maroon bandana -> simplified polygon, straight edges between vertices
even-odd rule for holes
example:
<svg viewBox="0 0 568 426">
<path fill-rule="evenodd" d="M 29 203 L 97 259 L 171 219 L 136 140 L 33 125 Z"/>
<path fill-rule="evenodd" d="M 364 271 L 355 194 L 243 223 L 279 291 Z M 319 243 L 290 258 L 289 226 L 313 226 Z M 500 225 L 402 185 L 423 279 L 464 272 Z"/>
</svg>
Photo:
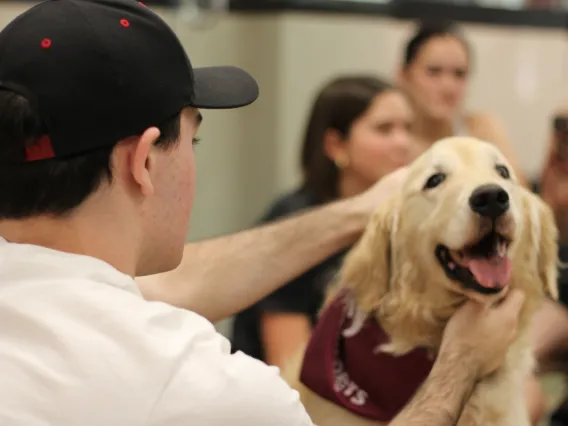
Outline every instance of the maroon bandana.
<svg viewBox="0 0 568 426">
<path fill-rule="evenodd" d="M 306 350 L 300 376 L 301 382 L 312 391 L 322 397 L 358 415 L 381 422 L 390 422 L 408 402 L 430 372 L 433 364 L 424 349 L 417 349 L 402 356 L 395 356 L 377 351 L 379 346 L 388 342 L 388 336 L 374 318 L 366 319 L 359 331 L 350 337 L 345 337 L 342 333 L 352 325 L 352 316 L 348 312 L 346 294 L 342 293 L 327 307 L 320 317 Z"/>
</svg>

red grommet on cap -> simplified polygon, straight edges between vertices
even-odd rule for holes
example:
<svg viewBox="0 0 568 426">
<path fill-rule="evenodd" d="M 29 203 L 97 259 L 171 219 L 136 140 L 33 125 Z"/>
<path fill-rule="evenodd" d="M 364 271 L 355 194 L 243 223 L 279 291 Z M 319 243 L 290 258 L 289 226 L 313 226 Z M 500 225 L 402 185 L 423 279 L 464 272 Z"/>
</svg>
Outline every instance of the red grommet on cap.
<svg viewBox="0 0 568 426">
<path fill-rule="evenodd" d="M 142 2 L 138 2 L 141 6 L 146 7 L 148 7 Z"/>
<path fill-rule="evenodd" d="M 50 47 L 52 43 L 50 39 L 46 38 L 42 40 L 40 44 L 41 44 L 41 47 L 46 49 Z"/>
<path fill-rule="evenodd" d="M 130 22 L 129 21 L 125 19 L 121 19 L 120 22 L 120 23 L 124 28 L 125 26 L 125 28 L 130 26 Z"/>
</svg>

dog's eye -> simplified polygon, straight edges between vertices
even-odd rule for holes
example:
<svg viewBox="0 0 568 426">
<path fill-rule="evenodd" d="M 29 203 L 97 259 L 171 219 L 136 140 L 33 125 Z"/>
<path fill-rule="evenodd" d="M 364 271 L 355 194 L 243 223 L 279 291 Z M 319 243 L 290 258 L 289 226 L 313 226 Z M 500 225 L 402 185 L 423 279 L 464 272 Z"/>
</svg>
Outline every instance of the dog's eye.
<svg viewBox="0 0 568 426">
<path fill-rule="evenodd" d="M 510 173 L 507 167 L 503 165 L 496 165 L 495 170 L 496 168 L 496 170 L 502 178 L 507 179 L 511 178 L 510 177 Z"/>
<path fill-rule="evenodd" d="M 438 186 L 439 185 L 445 180 L 446 176 L 446 174 L 442 173 L 436 173 L 429 177 L 424 186 L 424 189 L 431 189 Z"/>
</svg>

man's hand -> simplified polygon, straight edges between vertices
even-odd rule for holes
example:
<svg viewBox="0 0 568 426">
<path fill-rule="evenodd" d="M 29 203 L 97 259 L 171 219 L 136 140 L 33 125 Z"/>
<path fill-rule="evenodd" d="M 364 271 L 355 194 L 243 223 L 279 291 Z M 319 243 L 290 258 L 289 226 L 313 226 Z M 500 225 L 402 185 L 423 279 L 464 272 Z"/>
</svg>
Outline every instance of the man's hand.
<svg viewBox="0 0 568 426">
<path fill-rule="evenodd" d="M 352 203 L 356 208 L 368 218 L 374 211 L 384 200 L 400 190 L 400 188 L 406 179 L 409 172 L 408 167 L 402 167 L 385 176 L 376 183 L 370 188 L 361 194 L 353 197 L 348 202 Z"/>
<path fill-rule="evenodd" d="M 498 306 L 490 307 L 473 300 L 469 301 L 457 311 L 447 324 L 443 338 L 442 346 L 432 370 L 423 385 L 410 402 L 388 426 L 421 426 L 425 425 L 448 426 L 455 426 L 478 380 L 496 370 L 502 363 L 508 348 L 515 336 L 518 317 L 524 301 L 524 293 L 514 290 L 509 292 L 504 300 Z"/>
<path fill-rule="evenodd" d="M 507 351 L 516 334 L 518 317 L 524 302 L 524 294 L 518 290 L 511 290 L 499 304 L 491 306 L 470 300 L 455 313 L 448 323 L 445 330 L 440 354 L 442 358 L 446 356 L 462 358 L 464 364 L 463 368 L 473 369 L 477 374 L 481 378 L 493 372 L 501 366 Z"/>
</svg>

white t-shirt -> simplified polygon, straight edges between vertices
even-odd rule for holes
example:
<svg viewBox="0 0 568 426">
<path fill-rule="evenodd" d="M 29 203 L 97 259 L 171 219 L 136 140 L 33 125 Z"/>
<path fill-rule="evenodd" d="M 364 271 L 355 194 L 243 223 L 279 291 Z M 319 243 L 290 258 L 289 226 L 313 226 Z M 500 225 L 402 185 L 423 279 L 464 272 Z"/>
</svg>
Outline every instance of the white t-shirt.
<svg viewBox="0 0 568 426">
<path fill-rule="evenodd" d="M 133 279 L 98 259 L 60 252 L 36 246 L 12 244 L 0 239 L 0 426 L 297 426 L 312 426 L 296 391 L 291 390 L 279 376 L 277 368 L 268 366 L 241 353 L 230 355 L 230 343 L 215 330 L 212 324 L 197 314 L 157 302 L 148 302 L 143 299 Z"/>
</svg>

